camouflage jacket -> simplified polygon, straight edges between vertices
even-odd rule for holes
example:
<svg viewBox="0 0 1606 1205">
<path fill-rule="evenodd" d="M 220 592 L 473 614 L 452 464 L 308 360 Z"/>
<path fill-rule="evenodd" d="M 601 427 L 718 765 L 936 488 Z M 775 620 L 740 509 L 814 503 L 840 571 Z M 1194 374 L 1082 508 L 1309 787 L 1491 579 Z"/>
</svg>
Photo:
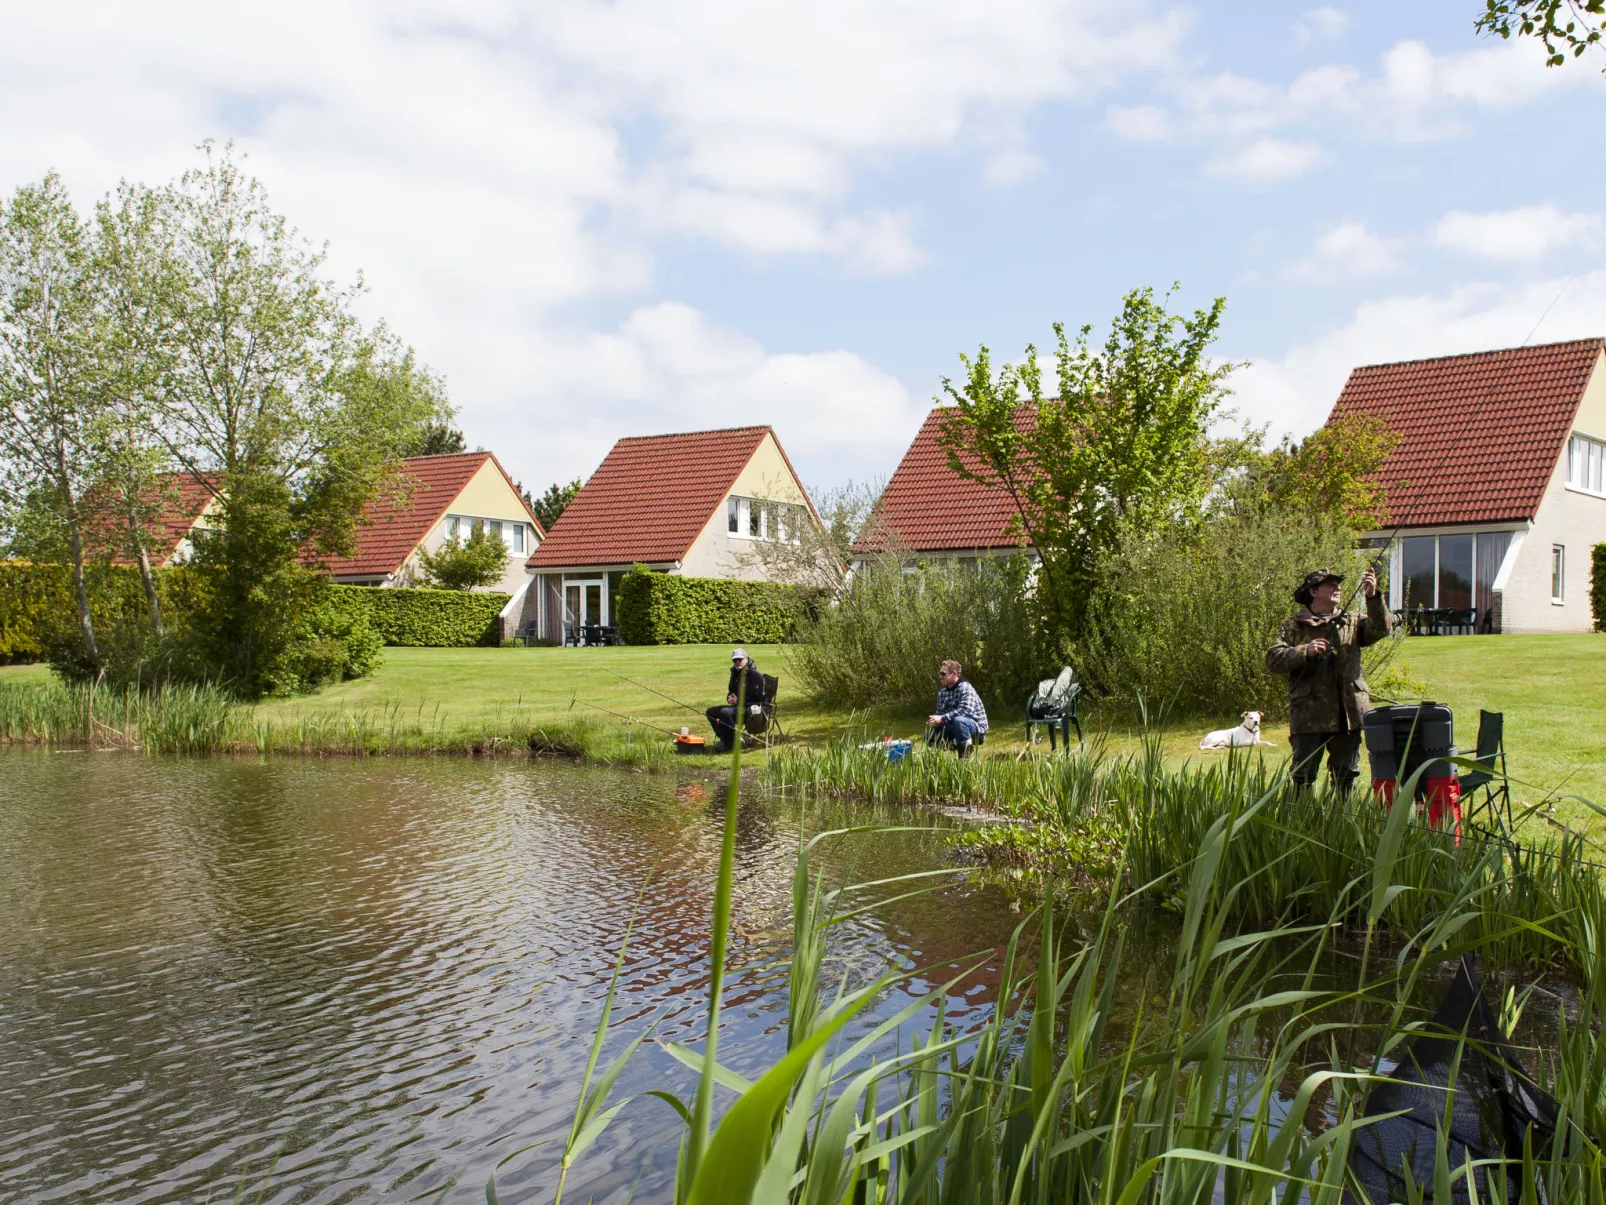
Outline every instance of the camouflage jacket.
<svg viewBox="0 0 1606 1205">
<path fill-rule="evenodd" d="M 1392 623 L 1381 593 L 1366 598 L 1367 615 L 1341 610 L 1319 617 L 1305 607 L 1281 626 L 1278 641 L 1266 653 L 1266 664 L 1269 671 L 1289 675 L 1290 729 L 1292 734 L 1322 732 L 1361 731 L 1361 717 L 1370 707 L 1369 689 L 1362 674 L 1361 650 L 1387 636 Z M 1326 656 L 1308 656 L 1305 645 L 1319 637 L 1326 637 L 1334 651 Z"/>
</svg>

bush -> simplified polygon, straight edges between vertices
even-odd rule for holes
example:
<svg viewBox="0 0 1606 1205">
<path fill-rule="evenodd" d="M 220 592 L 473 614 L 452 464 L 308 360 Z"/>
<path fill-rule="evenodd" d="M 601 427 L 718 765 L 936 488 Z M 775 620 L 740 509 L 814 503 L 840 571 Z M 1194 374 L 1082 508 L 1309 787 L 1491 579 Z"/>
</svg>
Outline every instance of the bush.
<svg viewBox="0 0 1606 1205">
<path fill-rule="evenodd" d="M 658 573 L 637 565 L 622 579 L 618 597 L 618 634 L 626 645 L 722 643 L 782 643 L 791 639 L 799 617 L 807 611 L 815 595 L 798 587 L 769 583 L 689 577 Z"/>
<path fill-rule="evenodd" d="M 500 644 L 498 617 L 511 598 L 505 593 L 483 593 L 425 588 L 388 589 L 337 585 L 330 587 L 331 605 L 363 617 L 383 645 L 417 647 L 463 647 Z"/>
<path fill-rule="evenodd" d="M 1021 705 L 1035 682 L 1058 667 L 1041 639 L 1031 600 L 1032 566 L 1023 555 L 962 567 L 940 562 L 922 566 L 918 573 L 906 574 L 899 558 L 888 556 L 858 575 L 839 601 L 800 629 L 798 646 L 790 654 L 791 667 L 811 693 L 834 705 L 859 706 L 936 697 L 938 666 L 943 659 L 957 659 L 990 709 Z"/>
<path fill-rule="evenodd" d="M 1592 552 L 1591 593 L 1591 603 L 1595 631 L 1606 632 L 1606 542 L 1594 545 Z"/>
<path fill-rule="evenodd" d="M 1346 600 L 1367 563 L 1348 527 L 1319 517 L 1274 510 L 1242 516 L 1217 516 L 1193 531 L 1176 530 L 1126 539 L 1100 564 L 1086 632 L 1073 651 L 1076 663 L 1089 687 L 1118 704 L 1167 708 L 1172 714 L 1226 716 L 1252 708 L 1275 718 L 1288 713 L 1287 680 L 1266 670 L 1263 660 L 1281 625 L 1298 608 L 1291 596 L 1295 584 L 1312 568 L 1325 567 L 1347 574 Z M 1367 657 L 1367 672 L 1380 671 L 1397 644 L 1390 640 L 1374 647 Z M 1358 593 L 1352 607 L 1365 605 Z"/>
</svg>

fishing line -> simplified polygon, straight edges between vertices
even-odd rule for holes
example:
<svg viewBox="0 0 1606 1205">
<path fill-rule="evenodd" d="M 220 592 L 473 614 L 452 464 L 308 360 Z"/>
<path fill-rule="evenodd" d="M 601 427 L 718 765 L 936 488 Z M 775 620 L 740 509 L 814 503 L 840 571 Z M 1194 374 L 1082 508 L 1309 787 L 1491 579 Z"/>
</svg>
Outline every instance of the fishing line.
<svg viewBox="0 0 1606 1205">
<path fill-rule="evenodd" d="M 652 687 L 613 671 L 607 671 L 623 681 L 649 691 L 668 701 L 693 712 L 700 716 L 706 714 L 703 710 L 676 699 Z"/>
</svg>

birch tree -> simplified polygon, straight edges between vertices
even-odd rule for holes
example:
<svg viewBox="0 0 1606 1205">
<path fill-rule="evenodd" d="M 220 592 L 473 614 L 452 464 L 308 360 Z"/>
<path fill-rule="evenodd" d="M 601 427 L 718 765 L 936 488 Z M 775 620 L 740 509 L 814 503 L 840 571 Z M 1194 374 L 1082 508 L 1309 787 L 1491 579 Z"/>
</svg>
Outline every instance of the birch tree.
<svg viewBox="0 0 1606 1205">
<path fill-rule="evenodd" d="M 88 231 L 76 213 L 59 177 L 51 172 L 40 184 L 20 187 L 0 211 L 0 485 L 7 510 L 13 513 L 31 500 L 43 504 L 43 514 L 60 529 L 69 557 L 84 656 L 91 670 L 101 664 L 85 575 L 85 494 L 95 479 L 103 405 L 97 388 L 94 299 L 88 276 Z"/>
</svg>

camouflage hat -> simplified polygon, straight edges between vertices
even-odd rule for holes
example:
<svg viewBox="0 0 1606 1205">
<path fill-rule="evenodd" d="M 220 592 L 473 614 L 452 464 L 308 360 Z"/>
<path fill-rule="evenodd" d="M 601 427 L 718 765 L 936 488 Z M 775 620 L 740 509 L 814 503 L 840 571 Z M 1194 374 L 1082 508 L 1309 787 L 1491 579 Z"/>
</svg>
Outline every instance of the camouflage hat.
<svg viewBox="0 0 1606 1205">
<path fill-rule="evenodd" d="M 1341 582 L 1345 580 L 1344 575 L 1323 569 L 1312 571 L 1306 575 L 1302 582 L 1293 592 L 1294 599 L 1302 605 L 1308 606 L 1312 600 L 1312 591 L 1318 586 L 1329 581 Z"/>
</svg>

